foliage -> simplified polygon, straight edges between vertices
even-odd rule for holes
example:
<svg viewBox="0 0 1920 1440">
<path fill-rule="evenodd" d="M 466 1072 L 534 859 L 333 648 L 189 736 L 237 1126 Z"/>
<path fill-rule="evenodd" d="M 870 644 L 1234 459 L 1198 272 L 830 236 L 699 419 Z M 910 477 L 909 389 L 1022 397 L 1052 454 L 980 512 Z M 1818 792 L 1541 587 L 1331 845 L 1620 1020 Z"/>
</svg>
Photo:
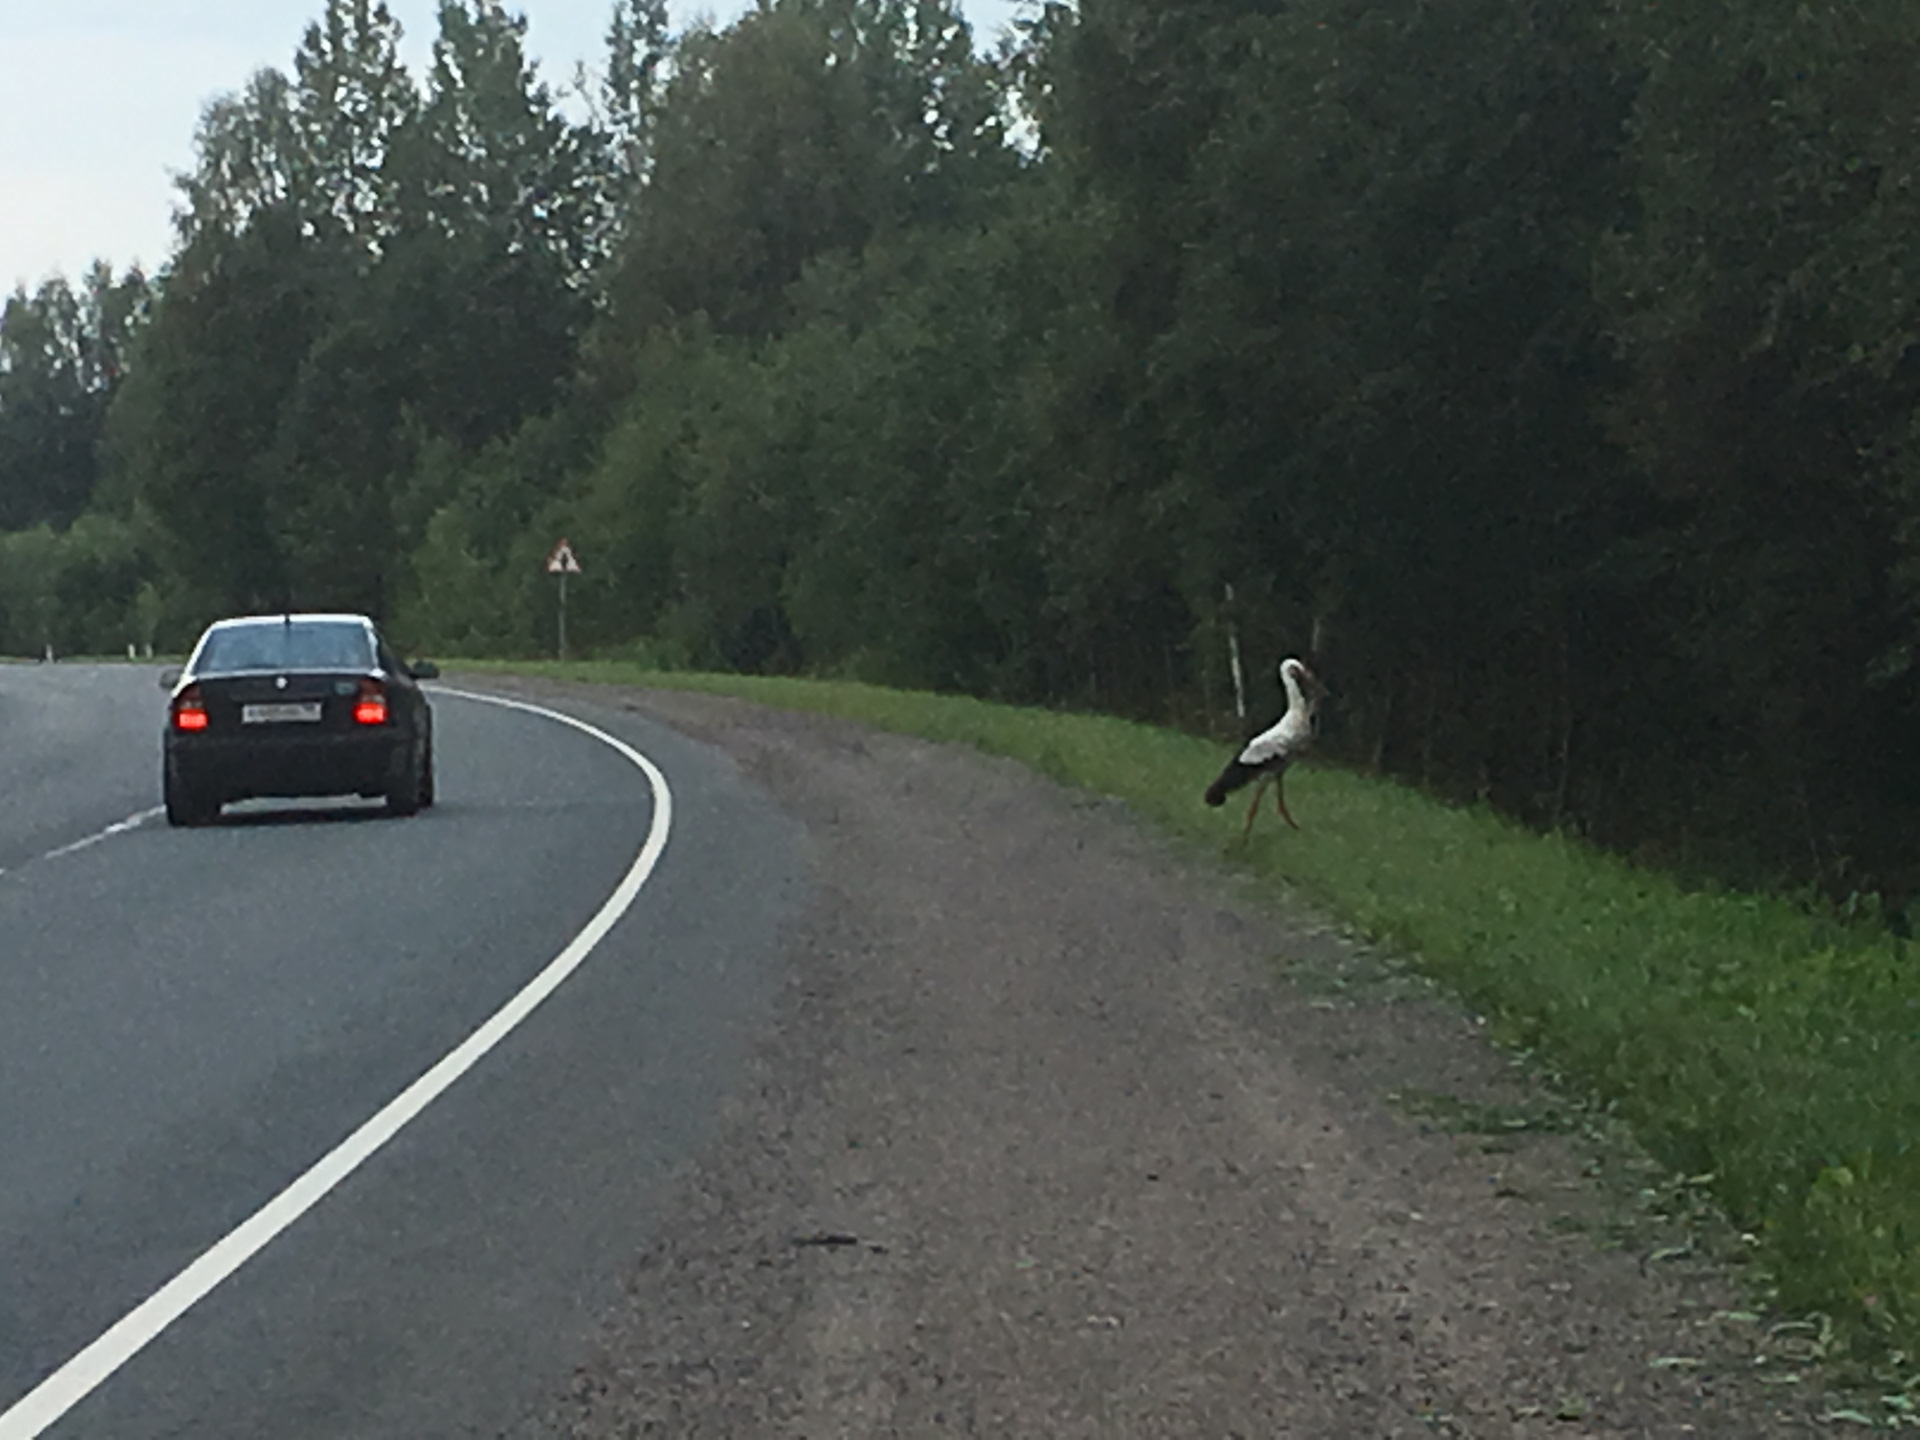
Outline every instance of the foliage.
<svg viewBox="0 0 1920 1440">
<path fill-rule="evenodd" d="M 1911 671 L 1912 420 L 1920 390 L 1904 253 L 1917 215 L 1912 136 L 1905 122 L 1920 31 L 1911 10 L 1889 3 L 1810 7 L 1759 1 L 1659 18 L 1622 6 L 1610 23 L 1643 71 L 1635 118 L 1638 220 L 1600 250 L 1599 289 L 1632 370 L 1612 419 L 1650 489 L 1648 520 L 1619 555 L 1623 580 L 1672 657 L 1668 774 L 1696 799 L 1705 788 L 1684 776 L 1715 758 L 1791 806 L 1790 830 L 1816 869 L 1831 877 L 1856 860 L 1879 870 L 1903 851 L 1920 779 L 1909 743 L 1920 681 Z"/>
<path fill-rule="evenodd" d="M 151 526 L 102 513 L 88 513 L 62 532 L 46 525 L 0 534 L 0 655 L 124 654 L 130 647 L 180 645 L 180 634 L 150 578 L 156 570 Z"/>
<path fill-rule="evenodd" d="M 722 334 L 766 335 L 780 327 L 786 314 L 785 292 L 812 259 L 833 252 L 858 252 L 872 239 L 903 227 L 959 222 L 974 213 L 1009 167 L 994 75 L 972 57 L 969 35 L 951 0 L 789 0 L 749 12 L 724 33 L 696 29 L 681 37 L 651 129 L 646 193 L 635 210 L 611 283 L 619 329 L 632 340 L 654 325 L 703 315 Z"/>
<path fill-rule="evenodd" d="M 268 70 L 206 112 L 197 169 L 182 180 L 181 242 L 124 386 L 78 428 L 77 448 L 111 462 L 110 506 L 141 505 L 157 523 L 166 583 L 199 614 L 293 604 L 358 608 L 386 616 L 396 607 L 429 515 L 409 511 L 400 492 L 422 446 L 438 440 L 475 454 L 554 405 L 590 312 L 586 280 L 608 213 L 598 137 L 563 120 L 520 48 L 525 24 L 490 4 L 443 3 L 432 72 L 423 94 L 398 60 L 399 28 L 385 8 L 368 0 L 331 0 L 295 55 L 292 79 Z M 54 448 L 40 440 L 38 466 Z"/>
<path fill-rule="evenodd" d="M 75 520 L 93 499 L 101 479 L 95 443 L 107 409 L 126 371 L 129 351 L 146 312 L 151 289 L 137 270 L 117 280 L 109 266 L 97 263 L 77 289 L 56 277 L 30 296 L 21 288 L 0 308 L 0 531 L 23 529 L 40 523 L 63 526 Z"/>
</svg>

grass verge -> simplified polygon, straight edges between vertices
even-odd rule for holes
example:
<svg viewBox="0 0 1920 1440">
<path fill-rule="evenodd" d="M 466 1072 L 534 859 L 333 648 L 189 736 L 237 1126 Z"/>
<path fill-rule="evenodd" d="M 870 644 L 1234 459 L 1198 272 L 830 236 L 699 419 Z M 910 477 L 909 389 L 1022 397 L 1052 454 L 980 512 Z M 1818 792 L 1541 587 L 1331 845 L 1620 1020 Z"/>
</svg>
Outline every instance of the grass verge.
<svg viewBox="0 0 1920 1440">
<path fill-rule="evenodd" d="M 1323 766 L 1289 775 L 1288 802 L 1304 830 L 1287 831 L 1269 807 L 1244 845 L 1239 807 L 1211 812 L 1198 798 L 1224 757 L 1220 746 L 1188 735 L 1110 718 L 1019 709 L 974 700 L 823 681 L 653 673 L 623 662 L 499 665 L 519 673 L 730 694 L 781 708 L 817 711 L 1015 758 L 1062 782 L 1114 797 L 1163 830 L 1219 851 L 1232 865 L 1281 880 L 1370 938 L 1410 951 L 1422 968 L 1487 1017 L 1501 1041 L 1523 1049 L 1627 1122 L 1654 1157 L 1716 1197 L 1734 1223 L 1756 1236 L 1758 1261 L 1781 1307 L 1829 1317 L 1856 1356 L 1893 1362 L 1920 1353 L 1920 1007 L 1920 982 L 1906 943 L 1879 927 L 1817 916 L 1783 898 L 1696 891 L 1565 838 L 1536 835 L 1485 811 L 1451 808 L 1388 782 Z"/>
</svg>

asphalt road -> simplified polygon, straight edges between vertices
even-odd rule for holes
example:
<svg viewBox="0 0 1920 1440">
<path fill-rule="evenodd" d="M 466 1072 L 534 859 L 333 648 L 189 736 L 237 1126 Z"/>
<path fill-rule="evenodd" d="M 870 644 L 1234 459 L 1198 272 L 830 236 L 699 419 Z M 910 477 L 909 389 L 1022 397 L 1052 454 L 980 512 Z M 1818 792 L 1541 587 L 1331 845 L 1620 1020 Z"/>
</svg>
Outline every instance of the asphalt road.
<svg viewBox="0 0 1920 1440">
<path fill-rule="evenodd" d="M 646 777 L 610 746 L 554 720 L 437 695 L 440 804 L 413 820 L 386 820 L 374 806 L 240 807 L 211 830 L 172 831 L 156 816 L 160 696 L 150 667 L 0 666 L 0 1438 L 14 1440 L 22 1397 L 253 1214 L 462 1041 L 566 948 L 630 871 L 656 817 Z M 346 1181 L 117 1370 L 44 1433 L 128 1437 L 497 1435 L 563 1390 L 630 1257 L 648 1242 L 669 1172 L 718 1133 L 720 1106 L 784 978 L 781 933 L 809 894 L 809 852 L 800 831 L 715 752 L 629 714 L 605 720 L 667 773 L 674 801 L 668 848 L 633 906 L 555 995 Z"/>
</svg>

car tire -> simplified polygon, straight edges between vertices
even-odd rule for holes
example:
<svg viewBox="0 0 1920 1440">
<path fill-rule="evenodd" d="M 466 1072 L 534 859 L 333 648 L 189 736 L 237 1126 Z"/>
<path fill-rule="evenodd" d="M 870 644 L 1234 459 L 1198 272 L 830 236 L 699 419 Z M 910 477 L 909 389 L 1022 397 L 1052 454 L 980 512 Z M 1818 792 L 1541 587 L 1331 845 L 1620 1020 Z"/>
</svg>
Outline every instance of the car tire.
<svg viewBox="0 0 1920 1440">
<path fill-rule="evenodd" d="M 169 767 L 163 771 L 163 794 L 166 817 L 170 825 L 177 827 L 199 827 L 212 823 L 219 815 L 220 805 L 189 785 Z"/>
<path fill-rule="evenodd" d="M 419 804 L 422 809 L 430 808 L 434 805 L 436 797 L 436 784 L 433 743 L 429 737 L 426 748 L 419 793 Z"/>
<path fill-rule="evenodd" d="M 420 750 L 409 751 L 409 759 L 402 773 L 390 783 L 386 793 L 387 812 L 394 817 L 409 817 L 420 809 L 424 786 L 422 757 Z"/>
</svg>

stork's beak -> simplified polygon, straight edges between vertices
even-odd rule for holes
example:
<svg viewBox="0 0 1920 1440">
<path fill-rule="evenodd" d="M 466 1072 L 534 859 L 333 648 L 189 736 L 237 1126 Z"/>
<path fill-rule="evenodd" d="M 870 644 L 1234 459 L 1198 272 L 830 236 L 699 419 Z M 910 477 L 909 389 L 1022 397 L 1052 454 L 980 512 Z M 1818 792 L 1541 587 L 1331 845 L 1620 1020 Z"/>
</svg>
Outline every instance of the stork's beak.
<svg viewBox="0 0 1920 1440">
<path fill-rule="evenodd" d="M 1309 688 L 1316 700 L 1321 700 L 1329 698 L 1331 693 L 1327 687 L 1313 671 L 1306 671 L 1306 677 Z"/>
</svg>

